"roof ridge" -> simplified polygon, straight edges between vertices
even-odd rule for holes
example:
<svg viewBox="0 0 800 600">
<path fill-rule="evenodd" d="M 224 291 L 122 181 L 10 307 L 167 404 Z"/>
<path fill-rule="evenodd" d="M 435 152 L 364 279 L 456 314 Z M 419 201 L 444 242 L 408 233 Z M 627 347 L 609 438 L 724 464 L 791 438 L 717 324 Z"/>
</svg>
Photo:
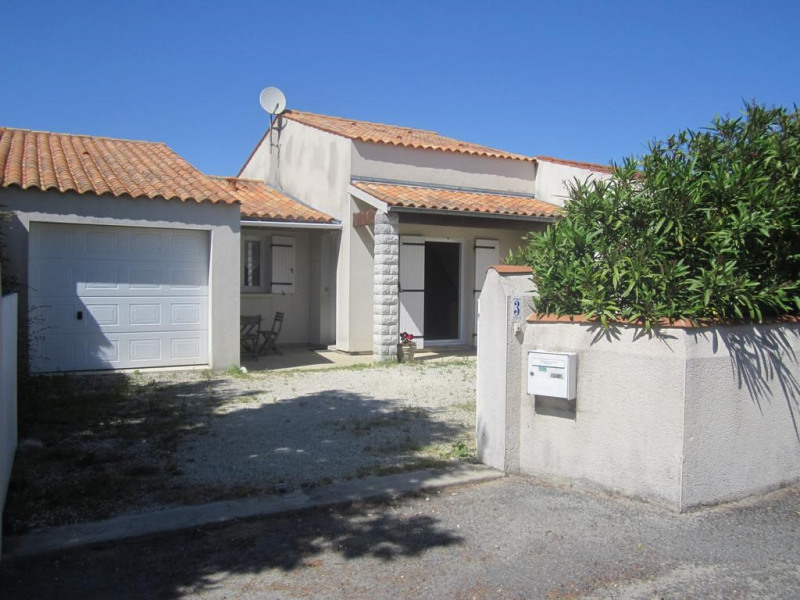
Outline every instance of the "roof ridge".
<svg viewBox="0 0 800 600">
<path fill-rule="evenodd" d="M 267 184 L 261 180 L 256 178 L 249 178 L 234 176 L 218 175 L 204 174 L 208 177 L 216 179 L 220 179 L 229 180 L 234 179 L 239 181 L 243 181 L 258 182 Z"/>
<path fill-rule="evenodd" d="M 396 125 L 374 121 L 370 121 L 362 119 L 357 119 L 342 117 L 292 109 L 291 109 L 284 112 L 283 114 L 290 114 L 295 113 L 320 117 L 353 123 L 360 123 L 407 130 L 428 133 L 445 137 L 436 131 L 401 125 Z"/>
<path fill-rule="evenodd" d="M 287 119 L 312 128 L 348 139 L 368 143 L 374 143 L 419 149 L 439 151 L 535 163 L 534 157 L 485 145 L 481 143 L 463 140 L 428 130 L 404 126 L 386 124 L 317 114 L 298 110 L 282 113 Z"/>
<path fill-rule="evenodd" d="M 53 135 L 67 137 L 111 140 L 118 141 L 152 145 L 157 144 L 169 147 L 166 142 L 159 141 L 141 140 L 108 136 L 100 135 L 67 133 L 44 130 L 40 130 L 25 128 L 21 128 L 4 126 L 0 126 L 0 131 L 14 131 L 28 133 Z"/>
</svg>

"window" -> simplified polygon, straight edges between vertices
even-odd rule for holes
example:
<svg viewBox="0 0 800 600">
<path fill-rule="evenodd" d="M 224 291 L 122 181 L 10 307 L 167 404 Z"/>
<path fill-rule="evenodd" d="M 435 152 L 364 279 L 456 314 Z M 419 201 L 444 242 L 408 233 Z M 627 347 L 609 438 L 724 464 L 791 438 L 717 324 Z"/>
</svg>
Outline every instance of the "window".
<svg viewBox="0 0 800 600">
<path fill-rule="evenodd" d="M 294 294 L 295 241 L 294 237 L 262 235 L 243 235 L 241 250 L 242 254 L 241 261 L 242 266 L 241 281 L 242 292 L 253 293 Z"/>
</svg>

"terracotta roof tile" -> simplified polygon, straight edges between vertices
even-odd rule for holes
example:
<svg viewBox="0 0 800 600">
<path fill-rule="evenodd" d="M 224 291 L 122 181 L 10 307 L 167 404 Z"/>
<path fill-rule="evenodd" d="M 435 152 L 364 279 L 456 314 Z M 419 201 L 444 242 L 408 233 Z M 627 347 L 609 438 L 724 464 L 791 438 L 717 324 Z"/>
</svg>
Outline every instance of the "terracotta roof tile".
<svg viewBox="0 0 800 600">
<path fill-rule="evenodd" d="M 533 157 L 503 151 L 442 136 L 432 131 L 360 121 L 292 110 L 282 114 L 285 118 L 331 133 L 352 139 L 368 142 L 458 153 L 531 162 L 536 162 Z"/>
<path fill-rule="evenodd" d="M 593 163 L 584 162 L 560 159 L 546 156 L 536 156 L 535 159 L 541 162 L 546 162 L 564 165 L 594 171 L 609 173 L 613 173 L 613 167 L 609 165 L 604 165 Z"/>
<path fill-rule="evenodd" d="M 229 177 L 214 177 L 225 189 L 239 200 L 241 204 L 241 213 L 243 218 L 259 220 L 307 223 L 321 223 L 332 224 L 337 222 L 333 217 L 309 207 L 258 180 L 244 179 Z"/>
<path fill-rule="evenodd" d="M 73 191 L 82 194 L 89 194 L 174 199 L 188 201 L 233 204 L 238 200 L 214 179 L 203 174 L 163 143 L 136 141 L 99 137 L 51 133 L 19 129 L 0 128 L 0 187 L 37 188 L 43 190 L 55 189 L 61 192 Z"/>
<path fill-rule="evenodd" d="M 557 206 L 537 200 L 530 196 L 508 195 L 497 193 L 470 191 L 362 181 L 353 181 L 354 186 L 391 206 L 432 210 L 470 212 L 527 217 L 555 218 L 562 210 Z"/>
<path fill-rule="evenodd" d="M 522 265 L 506 265 L 503 264 L 499 265 L 493 265 L 488 268 L 494 270 L 501 274 L 507 275 L 516 274 L 531 274 L 532 272 L 531 267 Z"/>
<path fill-rule="evenodd" d="M 713 318 L 706 318 L 694 320 L 686 319 L 678 319 L 672 320 L 665 318 L 658 319 L 652 326 L 656 328 L 670 328 L 681 329 L 704 328 L 721 326 L 768 325 L 793 324 L 800 323 L 800 316 L 792 315 L 783 315 L 765 318 L 761 324 L 750 320 L 723 319 Z M 567 323 L 600 325 L 600 319 L 596 317 L 589 318 L 582 314 L 567 315 L 543 314 L 532 313 L 526 320 L 530 323 Z M 613 326 L 627 326 L 642 327 L 644 326 L 639 320 L 614 320 L 608 322 Z"/>
</svg>

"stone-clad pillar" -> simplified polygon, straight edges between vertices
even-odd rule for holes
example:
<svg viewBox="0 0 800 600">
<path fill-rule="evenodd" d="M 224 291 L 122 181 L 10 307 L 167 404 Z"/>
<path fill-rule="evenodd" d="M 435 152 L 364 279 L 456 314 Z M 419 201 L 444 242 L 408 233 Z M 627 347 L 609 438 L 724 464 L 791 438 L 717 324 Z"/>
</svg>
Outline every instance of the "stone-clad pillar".
<svg viewBox="0 0 800 600">
<path fill-rule="evenodd" d="M 399 280 L 399 219 L 397 215 L 378 211 L 375 216 L 374 225 L 374 246 L 373 355 L 375 361 L 395 359 L 398 340 L 399 302 L 398 288 Z"/>
</svg>

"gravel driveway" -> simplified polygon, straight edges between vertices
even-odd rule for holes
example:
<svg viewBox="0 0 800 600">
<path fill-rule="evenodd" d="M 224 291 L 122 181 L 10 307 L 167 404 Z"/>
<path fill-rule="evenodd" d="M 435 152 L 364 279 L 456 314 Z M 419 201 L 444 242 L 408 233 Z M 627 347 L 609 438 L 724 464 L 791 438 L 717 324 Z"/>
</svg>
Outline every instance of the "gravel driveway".
<svg viewBox="0 0 800 600">
<path fill-rule="evenodd" d="M 475 366 L 472 360 L 424 366 L 394 366 L 307 372 L 303 371 L 229 379 L 214 392 L 227 399 L 206 416 L 206 427 L 184 437 L 178 448 L 180 475 L 176 480 L 183 485 L 252 486 L 268 492 L 276 486 L 288 488 L 323 484 L 342 479 L 428 466 L 446 460 L 473 456 L 475 448 Z"/>
<path fill-rule="evenodd" d="M 18 453 L 5 513 L 7 534 L 181 505 L 276 493 L 353 478 L 443 465 L 460 460 L 472 460 L 475 453 L 475 358 L 460 358 L 415 365 L 373 365 L 315 371 L 264 372 L 248 374 L 191 371 L 170 373 L 39 378 L 20 397 L 21 440 L 25 440 Z"/>
</svg>

